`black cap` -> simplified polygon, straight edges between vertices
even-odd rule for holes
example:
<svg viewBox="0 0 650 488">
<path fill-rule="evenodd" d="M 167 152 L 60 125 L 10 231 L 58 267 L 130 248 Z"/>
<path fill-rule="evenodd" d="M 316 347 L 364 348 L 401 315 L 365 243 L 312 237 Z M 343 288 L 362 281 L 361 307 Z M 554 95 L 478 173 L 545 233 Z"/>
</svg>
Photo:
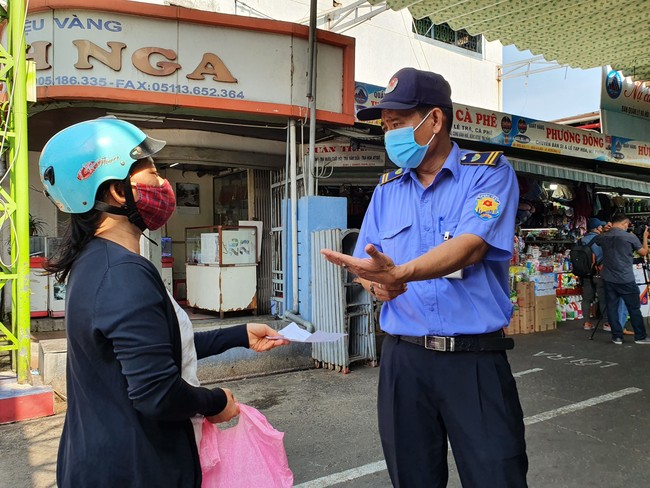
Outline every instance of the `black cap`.
<svg viewBox="0 0 650 488">
<path fill-rule="evenodd" d="M 439 74 L 427 71 L 423 71 L 412 68 L 403 68 L 394 74 L 385 90 L 383 100 L 377 105 L 359 110 L 356 115 L 359 120 L 373 120 L 381 118 L 381 111 L 385 109 L 402 110 L 411 109 L 421 105 L 452 108 L 451 93 L 451 88 L 448 82 Z"/>
</svg>

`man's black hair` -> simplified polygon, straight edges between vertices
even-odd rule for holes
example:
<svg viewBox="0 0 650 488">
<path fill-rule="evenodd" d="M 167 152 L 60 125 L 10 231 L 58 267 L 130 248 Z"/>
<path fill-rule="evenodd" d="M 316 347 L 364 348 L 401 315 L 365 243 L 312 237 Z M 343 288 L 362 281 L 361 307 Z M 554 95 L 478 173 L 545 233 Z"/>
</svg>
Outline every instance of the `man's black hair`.
<svg viewBox="0 0 650 488">
<path fill-rule="evenodd" d="M 612 224 L 619 223 L 629 219 L 629 217 L 623 213 L 617 213 L 613 215 L 611 220 Z"/>
<path fill-rule="evenodd" d="M 439 108 L 442 112 L 444 117 L 445 123 L 445 127 L 448 135 L 450 135 L 452 127 L 453 121 L 453 109 L 448 107 L 439 107 L 428 105 L 419 105 L 416 109 L 423 117 L 428 113 L 435 108 Z"/>
</svg>

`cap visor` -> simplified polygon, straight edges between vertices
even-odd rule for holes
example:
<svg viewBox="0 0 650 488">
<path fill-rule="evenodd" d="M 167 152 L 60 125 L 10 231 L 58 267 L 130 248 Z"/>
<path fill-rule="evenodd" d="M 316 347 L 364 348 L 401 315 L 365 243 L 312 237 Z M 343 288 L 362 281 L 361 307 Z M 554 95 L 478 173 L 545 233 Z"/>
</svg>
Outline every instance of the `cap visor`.
<svg viewBox="0 0 650 488">
<path fill-rule="evenodd" d="M 153 155 L 160 151 L 166 144 L 166 141 L 155 139 L 147 136 L 145 140 L 139 145 L 142 150 L 142 154 L 140 159 L 143 159 Z"/>
<path fill-rule="evenodd" d="M 417 106 L 417 102 L 411 103 L 404 103 L 392 101 L 385 102 L 382 102 L 375 106 L 359 110 L 356 114 L 357 119 L 363 121 L 381 119 L 381 111 L 385 109 L 400 110 L 406 110 L 414 108 Z"/>
</svg>

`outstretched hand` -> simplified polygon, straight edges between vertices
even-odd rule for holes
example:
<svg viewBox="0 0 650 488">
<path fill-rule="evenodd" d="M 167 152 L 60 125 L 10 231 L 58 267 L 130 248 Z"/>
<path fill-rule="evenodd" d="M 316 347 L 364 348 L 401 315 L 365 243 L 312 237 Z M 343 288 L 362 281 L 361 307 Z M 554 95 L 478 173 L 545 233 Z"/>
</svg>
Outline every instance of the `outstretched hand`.
<svg viewBox="0 0 650 488">
<path fill-rule="evenodd" d="M 330 262 L 348 269 L 350 272 L 359 277 L 374 282 L 381 283 L 388 286 L 396 286 L 401 285 L 405 282 L 401 276 L 400 269 L 389 256 L 377 250 L 374 245 L 368 244 L 364 251 L 371 257 L 367 258 L 358 258 L 327 249 L 320 250 L 324 257 Z"/>
<path fill-rule="evenodd" d="M 257 323 L 247 323 L 246 326 L 249 343 L 249 348 L 257 352 L 264 352 L 277 347 L 289 344 L 290 341 L 283 339 L 269 339 L 266 337 L 277 337 L 278 335 L 277 331 L 265 324 Z"/>
</svg>

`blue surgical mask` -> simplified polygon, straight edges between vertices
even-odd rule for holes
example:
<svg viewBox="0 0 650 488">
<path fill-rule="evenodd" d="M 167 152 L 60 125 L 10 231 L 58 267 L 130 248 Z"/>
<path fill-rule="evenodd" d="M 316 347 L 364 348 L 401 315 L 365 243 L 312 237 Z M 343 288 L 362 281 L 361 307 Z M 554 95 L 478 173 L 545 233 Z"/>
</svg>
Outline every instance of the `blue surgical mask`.
<svg viewBox="0 0 650 488">
<path fill-rule="evenodd" d="M 417 168 L 422 162 L 430 144 L 436 136 L 435 132 L 425 146 L 421 145 L 416 142 L 415 137 L 415 132 L 424 122 L 432 112 L 431 110 L 415 128 L 409 127 L 394 129 L 386 132 L 384 137 L 386 150 L 391 161 L 401 168 Z"/>
</svg>

